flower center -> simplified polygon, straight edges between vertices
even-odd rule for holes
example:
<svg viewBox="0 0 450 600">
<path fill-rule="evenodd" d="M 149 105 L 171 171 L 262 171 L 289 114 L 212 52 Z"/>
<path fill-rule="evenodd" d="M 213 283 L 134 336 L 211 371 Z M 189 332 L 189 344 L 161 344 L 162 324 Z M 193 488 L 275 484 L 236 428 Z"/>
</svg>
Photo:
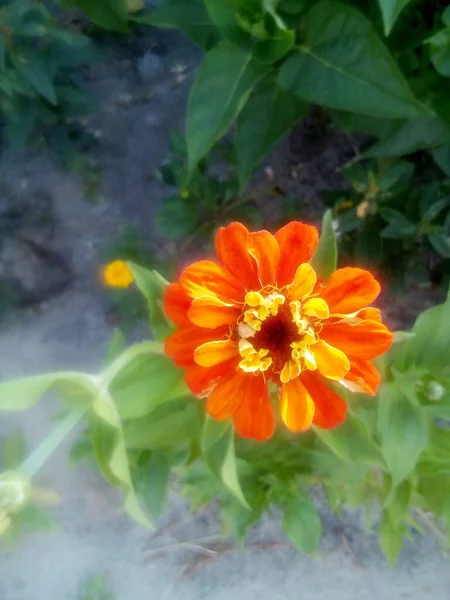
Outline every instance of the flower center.
<svg viewBox="0 0 450 600">
<path fill-rule="evenodd" d="M 271 290 L 267 293 L 263 289 L 259 292 L 249 292 L 246 296 L 242 320 L 238 324 L 240 362 L 238 367 L 245 372 L 267 372 L 272 376 L 277 376 L 284 383 L 299 376 L 303 369 L 315 370 L 317 366 L 311 347 L 319 341 L 318 334 L 321 329 L 321 320 L 329 317 L 329 308 L 323 299 L 311 297 L 288 302 L 286 297 L 280 290 Z"/>
</svg>

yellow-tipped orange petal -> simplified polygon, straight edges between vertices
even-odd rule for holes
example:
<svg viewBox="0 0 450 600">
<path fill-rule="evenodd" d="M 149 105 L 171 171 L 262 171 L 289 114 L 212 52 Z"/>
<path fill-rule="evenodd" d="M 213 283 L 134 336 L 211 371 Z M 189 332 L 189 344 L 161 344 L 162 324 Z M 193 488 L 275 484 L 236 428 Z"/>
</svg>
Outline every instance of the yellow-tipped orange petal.
<svg viewBox="0 0 450 600">
<path fill-rule="evenodd" d="M 197 364 L 204 367 L 210 367 L 234 357 L 238 355 L 237 345 L 229 340 L 221 340 L 219 341 L 215 341 L 207 342 L 196 348 L 194 355 L 194 359 Z"/>
<path fill-rule="evenodd" d="M 245 282 L 239 281 L 225 269 L 219 265 L 209 260 L 201 260 L 187 267 L 182 273 L 180 277 L 180 283 L 184 290 L 192 299 L 203 296 L 216 296 L 225 301 L 234 302 L 242 302 L 245 295 Z"/>
<path fill-rule="evenodd" d="M 277 283 L 280 288 L 292 282 L 299 265 L 309 262 L 313 255 L 318 243 L 318 231 L 315 227 L 306 225 L 302 223 L 293 221 L 282 228 L 274 235 L 280 247 L 280 258 L 277 276 Z"/>
<path fill-rule="evenodd" d="M 255 259 L 258 269 L 258 277 L 261 285 L 263 286 L 274 283 L 276 277 L 280 254 L 279 246 L 277 241 L 268 231 L 262 231 L 255 233 L 251 233 L 248 238 L 247 247 L 248 253 Z"/>
<path fill-rule="evenodd" d="M 350 368 L 350 364 L 346 355 L 340 350 L 330 345 L 324 341 L 322 339 L 310 348 L 315 358 L 317 368 L 323 376 L 329 379 L 338 381 L 344 378 Z"/>
<path fill-rule="evenodd" d="M 274 434 L 275 423 L 273 411 L 269 396 L 267 383 L 262 375 L 255 376 L 247 374 L 240 404 L 234 413 L 233 418 L 235 427 L 237 432 L 241 437 L 254 439 L 259 441 L 263 441 L 268 439 Z"/>
<path fill-rule="evenodd" d="M 328 281 L 327 285 L 322 288 L 320 295 L 327 303 L 330 309 L 330 313 L 347 314 L 351 314 L 361 309 L 366 307 L 374 301 L 379 294 L 381 289 L 379 284 L 370 272 L 359 268 L 347 267 L 338 270 L 333 273 Z"/>
<path fill-rule="evenodd" d="M 315 412 L 313 420 L 313 424 L 324 429 L 331 429 L 342 423 L 345 419 L 347 408 L 346 402 L 337 394 L 321 381 L 317 375 L 309 372 L 303 372 L 301 378 L 303 383 L 314 401 L 315 407 Z"/>
<path fill-rule="evenodd" d="M 241 314 L 242 310 L 231 303 L 227 303 L 216 297 L 212 296 L 205 296 L 193 299 L 188 315 L 191 322 L 200 327 L 204 328 L 215 329 L 222 326 L 235 323 Z"/>
<path fill-rule="evenodd" d="M 165 342 L 165 353 L 173 359 L 176 364 L 183 367 L 187 367 L 194 364 L 194 353 L 196 348 L 207 342 L 213 341 L 228 334 L 228 327 L 218 330 L 214 330 L 202 329 L 190 324 L 186 326 L 182 326 L 175 332 L 168 337 Z"/>
<path fill-rule="evenodd" d="M 343 351 L 349 358 L 370 359 L 386 352 L 391 346 L 393 339 L 393 335 L 384 324 L 374 321 L 362 321 L 352 325 L 342 322 L 331 324 L 325 324 L 320 335 L 322 339 L 326 341 L 331 345 Z"/>
<path fill-rule="evenodd" d="M 328 306 L 324 300 L 320 298 L 311 298 L 304 303 L 302 310 L 302 314 L 308 317 L 315 317 L 319 319 L 327 319 L 330 315 Z"/>
<path fill-rule="evenodd" d="M 288 292 L 290 300 L 298 300 L 309 296 L 312 292 L 316 284 L 317 278 L 315 271 L 308 262 L 299 266 L 296 270 L 294 278 L 292 282 L 288 287 Z"/>
<path fill-rule="evenodd" d="M 315 412 L 315 406 L 311 396 L 298 377 L 282 385 L 281 392 L 281 403 L 280 407 L 282 420 L 289 429 L 294 432 L 306 431 L 311 425 Z"/>
</svg>

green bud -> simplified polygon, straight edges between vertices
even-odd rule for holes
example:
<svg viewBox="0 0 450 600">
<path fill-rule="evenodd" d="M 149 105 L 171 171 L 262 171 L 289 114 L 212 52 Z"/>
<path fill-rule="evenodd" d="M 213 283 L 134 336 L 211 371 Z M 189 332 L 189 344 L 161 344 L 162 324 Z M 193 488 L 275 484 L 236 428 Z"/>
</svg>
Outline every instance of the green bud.
<svg viewBox="0 0 450 600">
<path fill-rule="evenodd" d="M 29 501 L 31 490 L 31 482 L 28 476 L 18 472 L 10 471 L 0 475 L 0 513 L 9 515 L 13 515 L 22 511 Z"/>
</svg>

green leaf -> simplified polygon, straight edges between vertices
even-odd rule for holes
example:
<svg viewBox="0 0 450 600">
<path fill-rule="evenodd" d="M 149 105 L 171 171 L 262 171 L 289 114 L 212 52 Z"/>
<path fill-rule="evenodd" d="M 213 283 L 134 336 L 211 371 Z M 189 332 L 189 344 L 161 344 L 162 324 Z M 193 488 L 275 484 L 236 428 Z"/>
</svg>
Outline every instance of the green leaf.
<svg viewBox="0 0 450 600">
<path fill-rule="evenodd" d="M 378 420 L 378 429 L 381 440 L 382 451 L 392 477 L 393 487 L 401 483 L 414 469 L 420 456 L 427 446 L 429 437 L 429 421 L 425 409 L 407 397 L 400 385 L 395 383 L 390 383 L 383 386 L 380 393 Z"/>
<path fill-rule="evenodd" d="M 104 381 L 100 381 L 94 401 L 93 407 L 94 411 L 100 419 L 113 428 L 108 450 L 103 455 L 107 465 L 107 471 L 113 479 L 117 480 L 125 493 L 125 498 L 124 507 L 127 513 L 131 516 L 138 522 L 147 527 L 151 527 L 151 523 L 141 508 L 132 480 L 122 424 L 117 409 Z"/>
<path fill-rule="evenodd" d="M 137 356 L 126 365 L 112 381 L 109 389 L 122 419 L 138 419 L 147 415 L 163 403 L 189 394 L 189 390 L 184 382 L 184 371 L 175 365 L 171 359 L 164 355 L 155 353 Z"/>
<path fill-rule="evenodd" d="M 415 99 L 408 85 L 388 51 L 379 38 L 372 24 L 360 12 L 349 6 L 329 0 L 324 0 L 314 5 L 306 16 L 304 27 L 305 35 L 303 44 L 294 55 L 285 62 L 280 71 L 280 83 L 283 88 L 297 95 L 304 100 L 327 107 L 364 114 L 376 117 L 397 118 L 414 118 L 433 113 Z"/>
<path fill-rule="evenodd" d="M 370 438 L 366 429 L 362 422 L 353 415 L 348 414 L 344 423 L 331 430 L 326 430 L 315 428 L 316 435 L 342 460 L 363 463 L 377 466 L 384 470 L 386 467 L 380 449 L 374 441 Z"/>
<path fill-rule="evenodd" d="M 95 0 L 95 3 L 90 0 L 77 0 L 77 5 L 93 23 L 107 30 L 122 33 L 128 33 L 127 13 L 125 3 L 121 0 Z"/>
<path fill-rule="evenodd" d="M 149 462 L 143 469 L 141 484 L 138 487 L 139 491 L 148 510 L 155 519 L 159 518 L 163 512 L 167 497 L 170 477 L 170 466 L 167 457 L 162 453 L 156 452 L 152 452 Z"/>
<path fill-rule="evenodd" d="M 209 16 L 203 0 L 172 0 L 165 0 L 160 4 L 148 13 L 133 18 L 134 21 L 144 25 L 152 25 L 157 27 L 172 28 L 179 29 L 185 33 L 199 46 L 205 50 L 210 49 L 219 40 L 219 34 L 217 29 L 214 25 Z"/>
<path fill-rule="evenodd" d="M 13 63 L 18 72 L 23 76 L 36 92 L 45 98 L 51 105 L 58 105 L 58 101 L 53 83 L 49 72 L 45 65 L 36 59 L 31 59 L 11 53 L 10 56 Z"/>
<path fill-rule="evenodd" d="M 124 426 L 124 430 L 127 447 L 131 449 L 144 450 L 157 450 L 171 447 L 198 436 L 202 418 L 200 401 L 191 397 L 179 399 L 164 403 L 147 416 L 142 418 L 126 422 Z"/>
<path fill-rule="evenodd" d="M 219 423 L 208 417 L 205 423 L 202 442 L 202 448 L 205 462 L 212 472 L 241 503 L 245 508 L 250 508 L 242 490 L 239 480 L 235 454 L 234 435 L 234 430 L 230 423 Z"/>
<path fill-rule="evenodd" d="M 240 27 L 236 18 L 237 13 L 234 7 L 223 0 L 204 0 L 204 3 L 212 21 L 218 28 L 223 38 L 237 45 L 241 46 L 250 45 L 251 38 L 249 34 Z"/>
<path fill-rule="evenodd" d="M 163 304 L 164 293 L 169 283 L 157 271 L 147 269 L 128 260 L 128 264 L 131 270 L 137 286 L 147 300 L 150 314 L 150 326 L 156 340 L 163 340 L 172 332 L 173 328 L 172 324 L 165 314 Z"/>
<path fill-rule="evenodd" d="M 418 119 L 404 122 L 400 122 L 396 129 L 389 135 L 372 146 L 364 153 L 364 157 L 392 157 L 406 155 L 421 150 L 444 144 L 450 140 L 450 125 L 436 118 L 430 118 L 426 119 Z"/>
<path fill-rule="evenodd" d="M 430 151 L 434 161 L 449 178 L 450 176 L 450 144 L 446 144 L 432 149 Z"/>
<path fill-rule="evenodd" d="M 450 297 L 445 303 L 431 308 L 420 314 L 412 330 L 415 335 L 412 339 L 406 341 L 395 349 L 394 357 L 391 361 L 392 366 L 401 371 L 407 371 L 420 368 L 427 369 L 437 377 L 445 376 L 445 373 L 449 373 L 450 337 Z"/>
<path fill-rule="evenodd" d="M 311 261 L 312 265 L 319 277 L 325 281 L 327 281 L 333 272 L 336 271 L 338 254 L 336 237 L 333 227 L 333 221 L 332 212 L 329 208 L 324 214 L 322 221 L 322 229 L 321 234 L 317 248 Z"/>
<path fill-rule="evenodd" d="M 196 207 L 191 205 L 189 199 L 184 199 L 178 195 L 174 195 L 164 199 L 162 207 L 158 211 L 156 216 L 155 223 L 157 230 L 169 239 L 175 240 L 188 237 L 190 235 L 194 234 L 199 225 L 199 212 Z"/>
<path fill-rule="evenodd" d="M 432 221 L 436 219 L 442 212 L 446 208 L 450 205 L 450 196 L 447 196 L 436 201 L 431 204 L 424 205 L 423 209 L 422 219 L 426 221 Z"/>
<path fill-rule="evenodd" d="M 428 234 L 428 238 L 434 250 L 441 256 L 445 258 L 450 258 L 450 236 L 443 233 L 437 232 L 432 233 Z"/>
<path fill-rule="evenodd" d="M 282 504 L 283 516 L 283 528 L 286 534 L 297 549 L 309 554 L 313 554 L 317 549 L 320 541 L 321 533 L 321 521 L 318 511 L 309 497 L 299 492 L 298 495 L 292 495 Z"/>
<path fill-rule="evenodd" d="M 72 384 L 76 387 L 92 391 L 93 379 L 88 375 L 82 373 L 72 372 L 55 372 L 53 373 L 0 382 L 0 410 L 11 411 L 15 411 L 26 410 L 34 406 L 41 398 L 48 391 L 57 384 L 66 383 Z"/>
<path fill-rule="evenodd" d="M 243 51 L 227 42 L 223 41 L 207 54 L 190 93 L 187 112 L 186 135 L 189 157 L 189 169 L 192 170 L 203 157 L 210 151 L 213 146 L 227 131 L 244 106 L 253 88 L 264 75 L 269 71 L 270 67 L 253 59 L 250 54 Z"/>
<path fill-rule="evenodd" d="M 393 523 L 389 515 L 386 511 L 383 511 L 380 527 L 380 544 L 383 551 L 392 567 L 394 565 L 399 555 L 403 545 L 402 530 L 401 526 Z"/>
<path fill-rule="evenodd" d="M 252 52 L 253 57 L 258 60 L 271 64 L 275 63 L 283 58 L 291 49 L 294 45 L 295 41 L 295 31 L 277 28 L 276 32 L 267 39 L 257 41 L 254 45 Z"/>
<path fill-rule="evenodd" d="M 256 86 L 244 108 L 238 118 L 236 139 L 238 170 L 241 190 L 246 187 L 256 166 L 267 156 L 276 143 L 284 137 L 306 114 L 308 106 L 289 93 L 281 89 L 270 74 Z"/>
<path fill-rule="evenodd" d="M 1 456 L 3 468 L 3 470 L 16 470 L 22 463 L 26 454 L 26 446 L 24 437 L 20 429 L 17 429 L 12 432 L 3 440 Z"/>
<path fill-rule="evenodd" d="M 378 0 L 379 2 L 383 18 L 384 30 L 386 36 L 389 35 L 396 21 L 399 16 L 401 11 L 412 1 L 410 0 Z"/>
</svg>

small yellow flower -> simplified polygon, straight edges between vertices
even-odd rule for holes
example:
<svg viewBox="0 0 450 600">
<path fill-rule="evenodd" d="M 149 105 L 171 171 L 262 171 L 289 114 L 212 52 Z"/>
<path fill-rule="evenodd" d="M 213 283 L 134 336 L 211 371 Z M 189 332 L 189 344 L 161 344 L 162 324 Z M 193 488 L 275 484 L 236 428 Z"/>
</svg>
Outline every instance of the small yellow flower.
<svg viewBox="0 0 450 600">
<path fill-rule="evenodd" d="M 368 200 L 363 200 L 357 207 L 356 214 L 357 212 L 357 217 L 360 219 L 364 219 L 367 215 L 369 208 L 370 205 Z"/>
<path fill-rule="evenodd" d="M 125 261 L 119 260 L 115 260 L 104 267 L 102 275 L 103 282 L 109 287 L 126 288 L 130 286 L 134 280 L 133 274 Z"/>
</svg>

